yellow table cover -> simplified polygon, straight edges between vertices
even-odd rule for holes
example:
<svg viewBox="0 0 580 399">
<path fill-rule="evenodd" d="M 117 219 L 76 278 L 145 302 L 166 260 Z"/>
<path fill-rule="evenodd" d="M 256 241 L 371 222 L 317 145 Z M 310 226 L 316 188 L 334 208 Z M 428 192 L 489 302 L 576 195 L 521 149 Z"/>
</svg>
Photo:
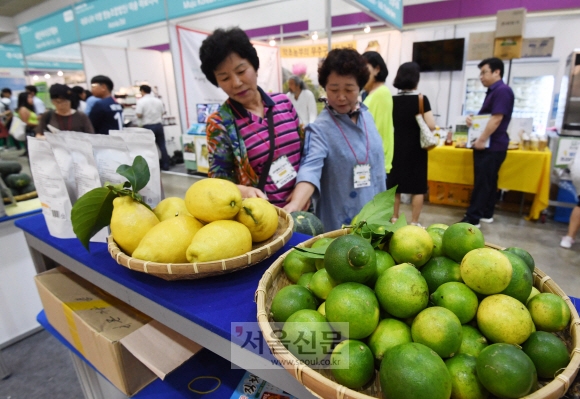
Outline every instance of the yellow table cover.
<svg viewBox="0 0 580 399">
<path fill-rule="evenodd" d="M 506 159 L 502 165 L 499 174 L 498 187 L 502 189 L 536 194 L 535 195 L 527 220 L 534 220 L 539 218 L 541 211 L 547 208 L 549 199 L 551 153 L 547 148 L 544 152 L 516 149 L 518 150 L 508 150 Z M 473 157 L 471 149 L 457 148 L 450 146 L 438 146 L 428 152 L 428 180 L 458 184 L 473 185 Z"/>
</svg>

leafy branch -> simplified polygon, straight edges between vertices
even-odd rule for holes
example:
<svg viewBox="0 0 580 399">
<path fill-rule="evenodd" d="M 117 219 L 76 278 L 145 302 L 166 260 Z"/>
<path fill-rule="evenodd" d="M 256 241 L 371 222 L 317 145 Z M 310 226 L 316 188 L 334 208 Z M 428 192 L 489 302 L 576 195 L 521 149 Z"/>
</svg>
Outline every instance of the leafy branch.
<svg viewBox="0 0 580 399">
<path fill-rule="evenodd" d="M 150 173 L 148 165 L 145 159 L 141 156 L 137 156 L 134 160 L 132 165 L 121 165 L 117 168 L 116 172 L 126 178 L 126 182 L 117 184 L 105 183 L 104 187 L 96 188 L 88 192 L 78 199 L 72 208 L 71 215 L 71 219 L 74 233 L 88 251 L 90 239 L 102 229 L 110 224 L 113 210 L 113 203 L 114 199 L 122 196 L 129 196 L 149 209 L 151 209 L 143 200 L 142 196 L 137 192 L 146 186 L 150 179 Z"/>
</svg>

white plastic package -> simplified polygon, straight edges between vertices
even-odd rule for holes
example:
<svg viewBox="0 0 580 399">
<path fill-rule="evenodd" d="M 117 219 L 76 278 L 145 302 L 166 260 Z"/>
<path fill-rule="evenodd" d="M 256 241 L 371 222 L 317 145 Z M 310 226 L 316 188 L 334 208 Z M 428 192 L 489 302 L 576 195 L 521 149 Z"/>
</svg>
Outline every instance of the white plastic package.
<svg viewBox="0 0 580 399">
<path fill-rule="evenodd" d="M 30 167 L 37 193 L 42 205 L 42 211 L 50 234 L 55 237 L 60 238 L 75 238 L 71 221 L 71 212 L 72 206 L 66 184 L 50 144 L 48 141 L 27 136 L 28 150 L 30 157 Z"/>
<path fill-rule="evenodd" d="M 121 131 L 115 130 L 110 130 L 110 136 L 121 137 L 125 142 L 128 148 L 130 157 L 133 160 L 136 156 L 140 155 L 147 161 L 150 171 L 150 179 L 147 185 L 139 192 L 142 196 L 144 201 L 153 209 L 163 198 L 161 184 L 161 174 L 158 153 L 154 135 L 152 131 L 148 129 L 138 128 L 129 128 Z"/>
<path fill-rule="evenodd" d="M 64 139 L 65 133 L 61 133 L 55 134 L 56 133 L 45 132 L 45 137 L 49 144 L 50 144 L 56 160 L 60 169 L 61 174 L 65 182 L 71 203 L 74 204 L 78 198 L 77 196 L 75 178 L 75 173 L 71 154 Z"/>
<path fill-rule="evenodd" d="M 127 179 L 115 172 L 121 164 L 131 165 L 133 160 L 130 156 L 127 146 L 122 138 L 113 136 L 97 134 L 89 134 L 85 136 L 91 142 L 94 156 L 100 179 L 102 185 L 108 182 L 114 184 L 124 183 Z"/>
</svg>

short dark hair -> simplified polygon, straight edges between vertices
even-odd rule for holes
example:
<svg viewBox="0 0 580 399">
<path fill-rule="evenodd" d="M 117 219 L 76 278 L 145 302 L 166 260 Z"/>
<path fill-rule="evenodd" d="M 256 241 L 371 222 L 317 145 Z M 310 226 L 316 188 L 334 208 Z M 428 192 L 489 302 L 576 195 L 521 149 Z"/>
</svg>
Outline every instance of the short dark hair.
<svg viewBox="0 0 580 399">
<path fill-rule="evenodd" d="M 79 86 L 75 86 L 70 89 L 79 96 L 83 94 L 85 90 L 83 87 Z"/>
<path fill-rule="evenodd" d="M 25 90 L 32 93 L 37 94 L 38 92 L 38 90 L 36 86 L 32 85 L 27 85 L 26 87 L 25 85 Z"/>
<path fill-rule="evenodd" d="M 257 72 L 259 68 L 259 59 L 256 51 L 245 32 L 238 27 L 234 27 L 227 30 L 221 29 L 217 29 L 202 42 L 199 52 L 201 63 L 201 70 L 209 81 L 216 86 L 218 85 L 214 72 L 217 68 L 230 54 L 235 53 L 244 59 L 248 60 Z"/>
<path fill-rule="evenodd" d="M 420 66 L 415 62 L 406 62 L 401 65 L 398 70 L 395 78 L 393 84 L 394 87 L 400 90 L 411 90 L 415 89 L 418 85 L 420 78 Z"/>
<path fill-rule="evenodd" d="M 355 77 L 360 90 L 364 87 L 368 80 L 370 74 L 366 66 L 366 61 L 356 50 L 344 48 L 346 49 L 335 49 L 329 52 L 326 58 L 318 70 L 318 80 L 320 85 L 325 88 L 330 74 L 334 72 L 342 76 L 346 76 L 350 75 Z"/>
<path fill-rule="evenodd" d="M 2 94 L 7 93 L 11 95 L 12 95 L 12 90 L 9 88 L 2 88 L 1 92 Z"/>
<path fill-rule="evenodd" d="M 492 73 L 496 70 L 500 70 L 500 77 L 503 78 L 504 68 L 504 63 L 501 59 L 494 57 L 490 58 L 488 58 L 483 60 L 478 64 L 478 68 L 482 68 L 483 66 L 488 65 Z"/>
<path fill-rule="evenodd" d="M 34 105 L 28 103 L 28 97 L 30 93 L 26 92 L 23 92 L 18 95 L 17 106 L 17 110 L 18 110 L 22 107 L 24 107 L 28 109 L 33 112 L 35 112 L 35 108 Z"/>
<path fill-rule="evenodd" d="M 306 86 L 304 82 L 299 76 L 295 75 L 291 75 L 288 79 L 288 81 L 293 81 L 301 90 L 305 90 L 306 88 Z"/>
<path fill-rule="evenodd" d="M 87 99 L 92 96 L 92 92 L 90 90 L 86 90 L 84 91 L 86 96 L 85 99 Z"/>
<path fill-rule="evenodd" d="M 378 52 L 374 51 L 368 51 L 362 54 L 363 58 L 374 68 L 379 67 L 380 70 L 374 78 L 378 82 L 385 82 L 388 75 L 388 69 L 386 65 L 382 56 Z"/>
<path fill-rule="evenodd" d="M 150 94 L 151 92 L 151 87 L 148 85 L 141 85 L 140 87 L 140 91 L 142 91 L 147 94 Z"/>
<path fill-rule="evenodd" d="M 96 83 L 100 84 L 104 84 L 108 89 L 111 93 L 112 91 L 114 86 L 112 81 L 109 77 L 102 75 L 97 75 L 91 79 L 91 84 Z"/>
</svg>

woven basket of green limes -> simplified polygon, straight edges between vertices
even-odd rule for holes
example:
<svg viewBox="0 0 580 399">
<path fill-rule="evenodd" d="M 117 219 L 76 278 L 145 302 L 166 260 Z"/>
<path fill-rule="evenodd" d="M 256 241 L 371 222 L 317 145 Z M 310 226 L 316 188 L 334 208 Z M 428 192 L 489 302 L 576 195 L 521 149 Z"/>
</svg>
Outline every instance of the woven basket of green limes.
<svg viewBox="0 0 580 399">
<path fill-rule="evenodd" d="M 433 225 L 426 229 L 399 222 L 384 224 L 382 228 L 364 221 L 350 227 L 314 237 L 280 256 L 264 274 L 256 293 L 259 324 L 269 347 L 282 366 L 315 395 L 324 398 L 393 398 L 397 399 L 500 398 L 561 398 L 573 383 L 580 365 L 580 318 L 571 301 L 553 280 L 536 267 L 530 253 L 519 248 L 504 248 L 485 243 L 481 230 L 469 224 Z"/>
</svg>

